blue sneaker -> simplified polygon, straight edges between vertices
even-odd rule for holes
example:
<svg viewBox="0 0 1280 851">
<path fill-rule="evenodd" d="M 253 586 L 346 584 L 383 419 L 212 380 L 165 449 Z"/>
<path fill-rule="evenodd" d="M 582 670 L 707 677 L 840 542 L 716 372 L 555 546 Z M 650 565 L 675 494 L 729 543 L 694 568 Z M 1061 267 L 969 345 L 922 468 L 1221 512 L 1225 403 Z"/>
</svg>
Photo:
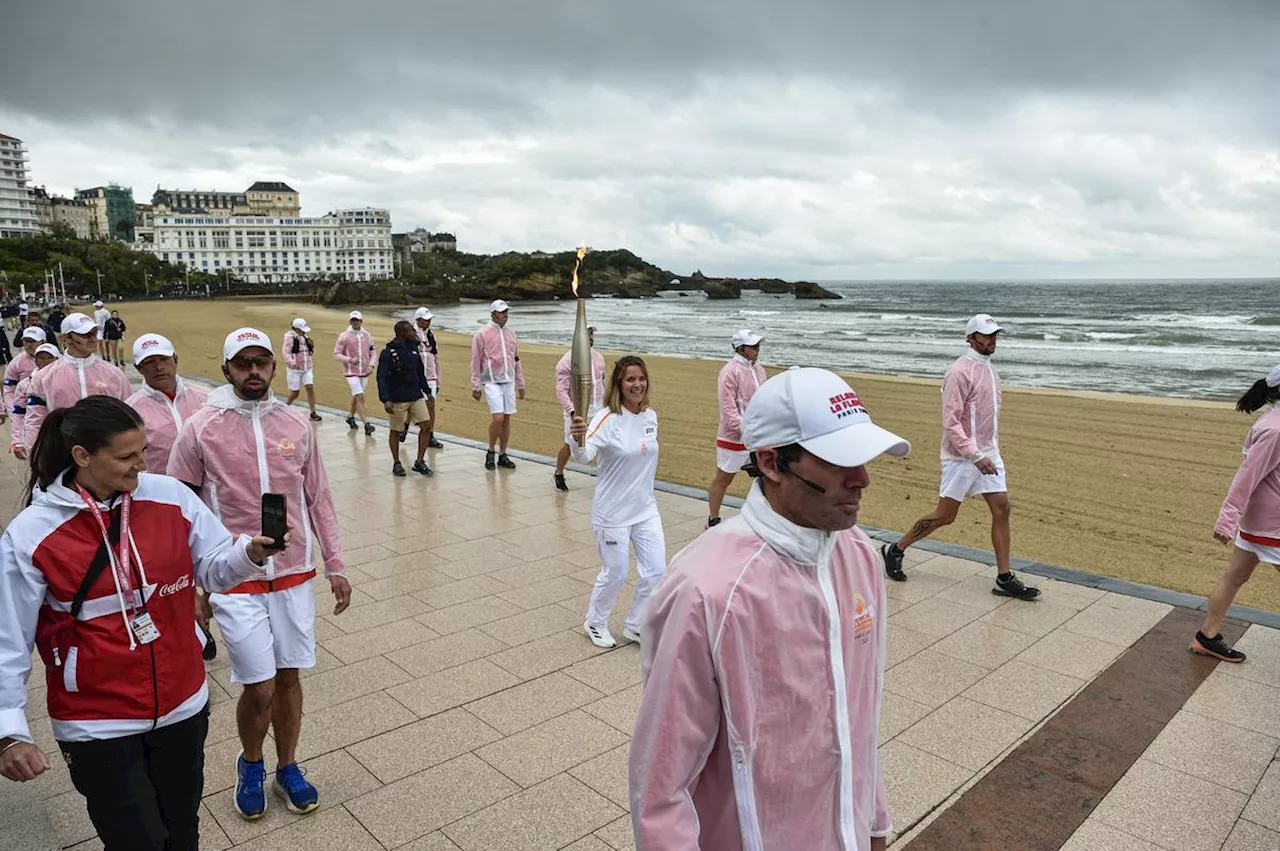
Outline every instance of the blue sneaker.
<svg viewBox="0 0 1280 851">
<path fill-rule="evenodd" d="M 305 771 L 295 763 L 278 767 L 273 786 L 274 792 L 284 800 L 288 809 L 293 813 L 302 814 L 308 813 L 318 808 L 318 790 L 304 778 Z"/>
<path fill-rule="evenodd" d="M 237 780 L 234 798 L 235 809 L 246 820 L 257 820 L 263 816 L 267 808 L 267 801 L 264 788 L 265 772 L 264 761 L 250 762 L 244 760 L 243 751 L 237 756 L 236 763 Z"/>
</svg>

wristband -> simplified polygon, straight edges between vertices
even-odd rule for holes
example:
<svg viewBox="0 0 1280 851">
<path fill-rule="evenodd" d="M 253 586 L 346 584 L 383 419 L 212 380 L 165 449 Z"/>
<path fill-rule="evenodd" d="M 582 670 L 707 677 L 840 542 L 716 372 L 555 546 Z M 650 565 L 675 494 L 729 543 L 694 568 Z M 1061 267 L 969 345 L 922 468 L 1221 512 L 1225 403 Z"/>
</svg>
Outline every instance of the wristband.
<svg viewBox="0 0 1280 851">
<path fill-rule="evenodd" d="M 20 740 L 16 740 L 16 739 L 10 743 L 2 748 L 0 748 L 0 755 L 2 755 L 19 744 L 24 743 Z"/>
</svg>

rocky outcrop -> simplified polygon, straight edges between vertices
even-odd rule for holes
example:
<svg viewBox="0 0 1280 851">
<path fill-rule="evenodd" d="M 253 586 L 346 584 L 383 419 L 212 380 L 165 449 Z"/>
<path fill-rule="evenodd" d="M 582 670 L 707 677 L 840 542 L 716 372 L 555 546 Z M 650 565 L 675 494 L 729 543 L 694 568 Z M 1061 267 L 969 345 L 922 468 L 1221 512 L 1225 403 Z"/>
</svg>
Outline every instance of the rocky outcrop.
<svg viewBox="0 0 1280 851">
<path fill-rule="evenodd" d="M 722 279 L 714 280 L 708 279 L 703 282 L 702 288 L 706 294 L 708 299 L 717 300 L 737 299 L 741 297 L 741 288 L 739 284 L 731 279 Z"/>
<path fill-rule="evenodd" d="M 699 270 L 681 281 L 681 288 L 702 289 L 710 299 L 732 299 L 739 298 L 742 290 L 758 290 L 771 294 L 783 294 L 792 293 L 798 299 L 812 299 L 835 300 L 843 297 L 812 282 L 789 282 L 779 279 L 757 279 L 709 278 Z"/>
<path fill-rule="evenodd" d="M 833 300 L 843 298 L 839 294 L 826 289 L 815 283 L 809 282 L 796 282 L 793 286 L 794 295 L 796 299 L 811 300 Z"/>
</svg>

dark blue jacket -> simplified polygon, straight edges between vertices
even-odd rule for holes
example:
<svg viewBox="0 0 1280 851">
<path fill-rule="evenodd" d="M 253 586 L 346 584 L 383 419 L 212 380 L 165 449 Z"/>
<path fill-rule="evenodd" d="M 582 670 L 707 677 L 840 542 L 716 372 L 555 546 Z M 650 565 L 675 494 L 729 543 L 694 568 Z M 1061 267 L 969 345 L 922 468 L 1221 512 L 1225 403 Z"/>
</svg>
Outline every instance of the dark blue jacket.
<svg viewBox="0 0 1280 851">
<path fill-rule="evenodd" d="M 382 402 L 411 402 L 430 397 L 430 391 L 419 350 L 420 343 L 415 340 L 410 344 L 393 338 L 380 353 L 377 371 L 377 381 L 379 396 Z"/>
</svg>

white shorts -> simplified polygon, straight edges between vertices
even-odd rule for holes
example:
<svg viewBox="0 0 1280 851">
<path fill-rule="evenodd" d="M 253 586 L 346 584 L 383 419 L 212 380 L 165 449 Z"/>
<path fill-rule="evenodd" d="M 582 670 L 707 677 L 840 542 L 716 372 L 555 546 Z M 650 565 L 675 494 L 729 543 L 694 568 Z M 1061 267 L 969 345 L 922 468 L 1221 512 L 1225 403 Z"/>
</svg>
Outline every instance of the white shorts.
<svg viewBox="0 0 1280 851">
<path fill-rule="evenodd" d="M 942 477 L 939 496 L 963 503 L 965 496 L 1007 492 L 1007 484 L 1005 467 L 1001 458 L 997 456 L 993 459 L 998 471 L 993 475 L 983 475 L 973 462 L 953 459 L 942 459 Z"/>
<path fill-rule="evenodd" d="M 744 465 L 748 463 L 751 454 L 747 451 L 732 450 L 717 446 L 716 451 L 718 469 L 727 473 L 740 473 Z"/>
<path fill-rule="evenodd" d="M 352 396 L 361 395 L 365 393 L 365 389 L 368 381 L 368 376 L 347 376 L 346 380 L 349 386 Z"/>
<path fill-rule="evenodd" d="M 297 371 L 290 369 L 286 369 L 287 388 L 291 391 L 300 391 L 303 387 L 314 384 L 314 379 L 313 370 Z"/>
<path fill-rule="evenodd" d="M 311 581 L 284 590 L 257 594 L 209 594 L 217 625 L 223 636 L 231 664 L 231 682 L 239 684 L 254 684 L 274 678 L 278 669 L 311 668 L 316 665 L 315 634 L 316 603 Z"/>
<path fill-rule="evenodd" d="M 1240 549 L 1255 554 L 1261 562 L 1271 564 L 1280 568 L 1280 547 L 1273 546 L 1245 540 L 1238 533 L 1234 544 Z"/>
<path fill-rule="evenodd" d="M 431 392 L 431 397 L 430 402 L 433 402 L 438 394 L 438 381 L 429 379 L 427 382 Z"/>
<path fill-rule="evenodd" d="M 564 438 L 566 445 L 576 446 L 576 441 L 573 440 L 570 431 L 572 419 L 569 413 L 565 411 L 564 416 Z M 600 405 L 591 409 L 589 414 L 585 419 L 586 423 L 590 424 L 600 409 Z"/>
<path fill-rule="evenodd" d="M 483 385 L 484 393 L 491 414 L 513 414 L 517 413 L 516 400 L 516 388 L 514 383 L 497 384 L 487 383 Z"/>
</svg>

